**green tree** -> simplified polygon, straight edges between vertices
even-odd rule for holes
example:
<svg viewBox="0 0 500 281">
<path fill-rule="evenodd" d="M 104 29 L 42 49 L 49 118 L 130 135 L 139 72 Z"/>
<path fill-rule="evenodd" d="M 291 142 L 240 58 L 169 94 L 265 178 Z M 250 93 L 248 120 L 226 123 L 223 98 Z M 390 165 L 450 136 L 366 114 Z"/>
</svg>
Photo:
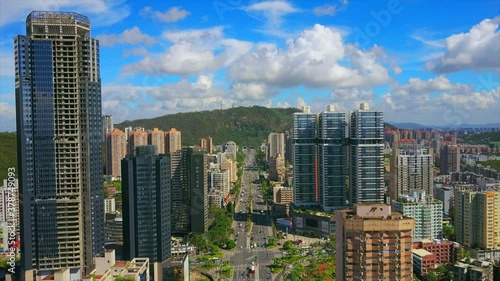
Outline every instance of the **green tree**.
<svg viewBox="0 0 500 281">
<path fill-rule="evenodd" d="M 443 234 L 444 238 L 451 240 L 454 240 L 455 238 L 454 231 L 454 227 L 451 225 L 447 225 L 443 226 Z"/>
<path fill-rule="evenodd" d="M 234 205 L 232 201 L 231 201 L 227 204 L 226 208 L 226 212 L 231 215 L 233 214 L 234 210 Z"/>
<path fill-rule="evenodd" d="M 229 250 L 234 249 L 236 246 L 235 240 L 234 242 L 232 239 L 227 239 L 226 242 L 226 249 Z"/>
</svg>

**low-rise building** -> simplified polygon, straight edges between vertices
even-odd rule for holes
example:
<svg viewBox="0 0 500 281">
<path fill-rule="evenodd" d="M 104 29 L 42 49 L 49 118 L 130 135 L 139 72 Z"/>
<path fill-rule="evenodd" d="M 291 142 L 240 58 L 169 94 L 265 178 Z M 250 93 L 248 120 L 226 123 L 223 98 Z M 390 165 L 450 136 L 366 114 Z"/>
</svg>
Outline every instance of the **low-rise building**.
<svg viewBox="0 0 500 281">
<path fill-rule="evenodd" d="M 430 252 L 423 249 L 414 249 L 412 250 L 413 260 L 413 273 L 417 275 L 424 280 L 427 274 L 430 269 L 434 269 L 436 266 L 436 255 Z"/>
<path fill-rule="evenodd" d="M 433 240 L 425 239 L 421 241 L 413 243 L 413 249 L 422 249 L 435 254 L 436 258 L 436 264 L 441 265 L 450 263 L 455 252 L 455 248 L 457 244 L 451 241 L 445 240 L 439 240 L 437 239 Z"/>
<path fill-rule="evenodd" d="M 475 259 L 462 259 L 454 265 L 454 275 L 455 281 L 489 281 L 493 280 L 493 266 L 491 262 L 474 260 Z"/>
<path fill-rule="evenodd" d="M 82 279 L 82 281 L 112 281 L 119 277 L 128 278 L 137 281 L 151 281 L 149 271 L 149 258 L 135 258 L 130 261 L 116 261 L 115 252 L 114 250 L 107 250 L 103 255 L 94 258 L 95 265 L 95 269 Z M 59 281 L 59 279 L 53 279 L 55 281 Z M 67 279 L 60 279 L 62 281 Z"/>
</svg>

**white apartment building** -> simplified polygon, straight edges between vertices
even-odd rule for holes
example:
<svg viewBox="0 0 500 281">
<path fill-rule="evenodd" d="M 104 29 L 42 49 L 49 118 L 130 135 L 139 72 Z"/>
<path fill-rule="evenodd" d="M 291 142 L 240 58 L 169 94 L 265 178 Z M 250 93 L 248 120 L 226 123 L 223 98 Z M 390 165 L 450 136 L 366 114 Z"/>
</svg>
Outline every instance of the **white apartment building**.
<svg viewBox="0 0 500 281">
<path fill-rule="evenodd" d="M 414 192 L 407 196 L 400 196 L 398 200 L 392 202 L 392 206 L 394 210 L 403 214 L 403 215 L 414 219 L 415 225 L 413 232 L 413 241 L 418 242 L 424 239 L 442 239 L 442 223 L 443 219 L 442 210 L 442 202 L 438 200 L 425 200 L 425 193 Z"/>
</svg>

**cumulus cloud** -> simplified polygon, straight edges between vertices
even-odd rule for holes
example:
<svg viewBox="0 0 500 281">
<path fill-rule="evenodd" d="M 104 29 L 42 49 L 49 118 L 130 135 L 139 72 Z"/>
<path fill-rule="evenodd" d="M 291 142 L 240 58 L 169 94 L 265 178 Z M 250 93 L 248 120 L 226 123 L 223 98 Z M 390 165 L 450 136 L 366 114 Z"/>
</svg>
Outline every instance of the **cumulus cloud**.
<svg viewBox="0 0 500 281">
<path fill-rule="evenodd" d="M 278 49 L 275 45 L 269 44 L 245 54 L 230 65 L 228 73 L 230 78 L 238 82 L 262 82 L 272 85 L 288 88 L 303 85 L 314 88 L 339 88 L 368 87 L 388 83 L 391 79 L 387 70 L 378 60 L 381 55 L 381 48 L 377 47 L 364 52 L 354 45 L 344 45 L 340 31 L 317 24 L 313 28 L 306 30 L 295 40 L 287 40 L 287 49 Z"/>
<path fill-rule="evenodd" d="M 78 1 L 68 0 L 47 0 L 43 1 L 33 0 L 24 0 L 22 1 L 2 1 L 0 12 L 0 26 L 3 26 L 13 22 L 20 22 L 25 20 L 27 15 L 32 11 L 36 10 L 45 11 L 78 11 L 83 14 L 88 16 L 92 19 L 91 24 L 94 25 L 109 25 L 120 21 L 130 15 L 130 11 L 129 6 L 125 4 L 123 0 L 82 0 Z"/>
<path fill-rule="evenodd" d="M 135 26 L 125 30 L 119 34 L 115 34 L 99 35 L 96 39 L 100 40 L 100 45 L 109 47 L 118 44 L 142 44 L 149 45 L 153 44 L 157 42 L 155 38 L 149 35 L 145 34 L 140 31 L 139 27 Z"/>
<path fill-rule="evenodd" d="M 445 43 L 446 50 L 438 59 L 428 62 L 426 68 L 439 73 L 447 73 L 470 69 L 478 71 L 493 71 L 500 72 L 500 43 L 500 33 L 498 29 L 500 21 L 500 16 L 493 19 L 486 19 L 471 28 L 469 32 L 465 33 L 456 34 L 446 38 Z"/>
<path fill-rule="evenodd" d="M 415 122 L 415 115 L 419 118 L 418 122 L 431 125 L 458 125 L 466 123 L 470 124 L 490 122 L 500 122 L 500 87 L 496 87 L 486 90 L 476 91 L 472 85 L 457 83 L 452 83 L 442 75 L 437 77 L 426 80 L 422 80 L 417 78 L 410 78 L 406 84 L 402 85 L 393 85 L 388 93 L 381 96 L 381 106 L 390 120 L 397 120 L 400 122 Z"/>
<path fill-rule="evenodd" d="M 109 114 L 113 115 L 117 122 L 142 118 L 148 118 L 180 112 L 220 108 L 222 100 L 227 100 L 227 95 L 226 90 L 218 86 L 210 75 L 199 75 L 195 81 L 184 79 L 174 83 L 165 82 L 161 79 L 154 79 L 155 83 L 149 83 L 152 81 L 145 81 L 144 86 L 138 86 L 130 84 L 103 84 L 103 114 Z"/>
<path fill-rule="evenodd" d="M 247 42 L 223 37 L 223 27 L 215 27 L 206 29 L 194 29 L 178 31 L 168 31 L 163 33 L 162 38 L 172 43 L 163 53 L 149 53 L 143 59 L 136 63 L 124 66 L 122 70 L 125 73 L 145 73 L 151 75 L 174 74 L 182 75 L 200 73 L 207 71 L 212 71 L 220 68 L 226 66 L 251 49 L 254 44 Z"/>
<path fill-rule="evenodd" d="M 151 8 L 152 7 L 147 6 L 140 11 L 140 14 L 144 16 L 151 16 L 154 18 L 164 22 L 175 22 L 183 19 L 188 16 L 190 12 L 180 7 L 173 7 L 168 10 L 164 12 L 156 11 Z"/>
<path fill-rule="evenodd" d="M 231 86 L 230 91 L 230 96 L 233 100 L 242 101 L 252 101 L 252 102 L 264 100 L 270 98 L 274 93 L 266 84 L 262 83 L 236 83 Z"/>
</svg>

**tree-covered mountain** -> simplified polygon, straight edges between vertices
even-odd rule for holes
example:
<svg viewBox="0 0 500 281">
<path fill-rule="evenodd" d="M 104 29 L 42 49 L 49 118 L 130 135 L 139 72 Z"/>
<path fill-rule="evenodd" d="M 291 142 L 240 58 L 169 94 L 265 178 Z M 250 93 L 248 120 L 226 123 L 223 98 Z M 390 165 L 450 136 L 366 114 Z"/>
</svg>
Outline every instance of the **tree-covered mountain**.
<svg viewBox="0 0 500 281">
<path fill-rule="evenodd" d="M 259 146 L 267 137 L 270 132 L 284 132 L 292 127 L 292 117 L 294 112 L 298 112 L 301 110 L 294 108 L 270 108 L 258 106 L 251 107 L 237 107 L 228 109 L 194 112 L 180 113 L 162 116 L 150 119 L 143 119 L 131 121 L 126 121 L 119 124 L 115 124 L 115 127 L 124 130 L 124 128 L 129 126 L 136 127 L 143 127 L 147 130 L 155 128 L 163 130 L 168 130 L 173 127 L 182 132 L 182 145 L 196 145 L 201 137 L 212 136 L 214 144 L 221 144 L 230 140 L 234 141 L 239 145 Z"/>
</svg>

